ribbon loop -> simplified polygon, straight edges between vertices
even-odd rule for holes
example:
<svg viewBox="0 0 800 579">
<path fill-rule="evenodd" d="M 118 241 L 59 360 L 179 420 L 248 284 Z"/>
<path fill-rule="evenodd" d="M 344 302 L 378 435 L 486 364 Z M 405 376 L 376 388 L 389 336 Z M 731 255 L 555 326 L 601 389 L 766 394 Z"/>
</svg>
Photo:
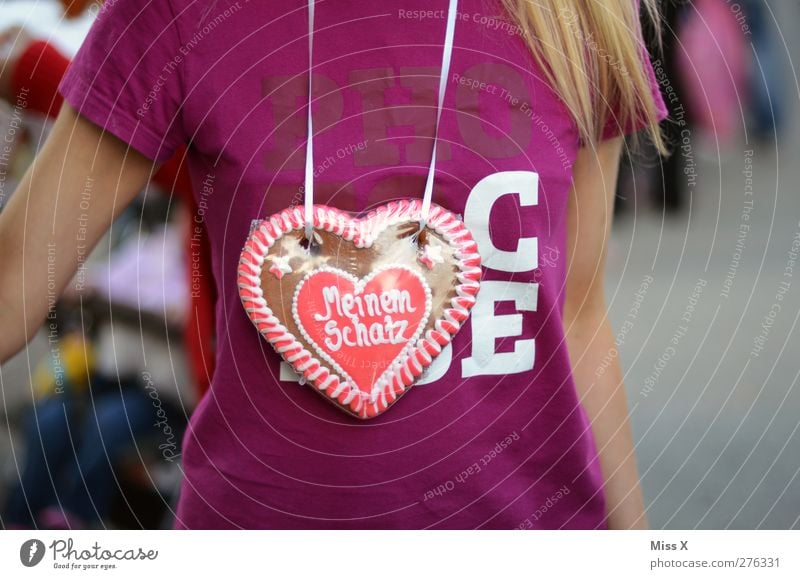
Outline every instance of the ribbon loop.
<svg viewBox="0 0 800 579">
<path fill-rule="evenodd" d="M 313 80 L 313 43 L 315 8 L 315 0 L 308 0 L 308 56 L 309 60 L 308 93 L 308 115 L 307 124 L 308 130 L 306 147 L 304 191 L 304 208 L 305 234 L 310 246 L 313 241 L 313 208 L 314 202 L 313 179 L 313 127 L 312 120 Z"/>
</svg>

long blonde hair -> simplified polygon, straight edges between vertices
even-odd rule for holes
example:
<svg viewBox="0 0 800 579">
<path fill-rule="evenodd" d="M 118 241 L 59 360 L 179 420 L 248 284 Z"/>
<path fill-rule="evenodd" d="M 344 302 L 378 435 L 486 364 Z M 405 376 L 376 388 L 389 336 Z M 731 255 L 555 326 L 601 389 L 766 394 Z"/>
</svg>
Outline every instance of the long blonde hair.
<svg viewBox="0 0 800 579">
<path fill-rule="evenodd" d="M 659 126 L 656 107 L 645 67 L 645 49 L 640 32 L 638 0 L 503 0 L 505 7 L 516 21 L 548 81 L 568 108 L 579 130 L 583 143 L 596 143 L 609 119 L 623 127 L 641 123 L 647 125 L 647 134 L 661 153 L 666 150 Z M 657 31 L 660 26 L 659 15 L 654 0 L 641 1 Z"/>
</svg>

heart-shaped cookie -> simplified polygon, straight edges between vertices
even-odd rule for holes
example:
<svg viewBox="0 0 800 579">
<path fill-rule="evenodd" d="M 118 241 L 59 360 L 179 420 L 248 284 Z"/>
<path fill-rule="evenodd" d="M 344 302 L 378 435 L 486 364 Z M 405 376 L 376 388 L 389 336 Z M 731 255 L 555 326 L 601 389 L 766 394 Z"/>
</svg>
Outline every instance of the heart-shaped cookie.
<svg viewBox="0 0 800 579">
<path fill-rule="evenodd" d="M 254 223 L 239 262 L 238 283 L 241 299 L 248 316 L 277 353 L 307 382 L 348 413 L 368 419 L 385 411 L 414 384 L 462 326 L 475 302 L 480 280 L 480 259 L 475 241 L 460 219 L 441 207 L 432 204 L 424 231 L 419 231 L 422 202 L 406 199 L 383 205 L 360 219 L 328 206 L 314 205 L 313 223 L 317 240 L 309 250 L 305 237 L 303 208 L 293 207 Z"/>
</svg>

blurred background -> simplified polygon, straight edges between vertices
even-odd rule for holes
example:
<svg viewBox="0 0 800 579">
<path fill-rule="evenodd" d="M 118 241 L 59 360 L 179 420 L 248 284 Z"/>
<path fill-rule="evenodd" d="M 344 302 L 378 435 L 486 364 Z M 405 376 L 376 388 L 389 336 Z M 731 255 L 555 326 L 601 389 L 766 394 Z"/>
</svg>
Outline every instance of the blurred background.
<svg viewBox="0 0 800 579">
<path fill-rule="evenodd" d="M 655 71 L 672 116 L 664 125 L 675 152 L 666 160 L 634 142 L 622 162 L 607 281 L 608 299 L 629 400 L 642 482 L 652 528 L 767 529 L 800 528 L 800 333 L 797 326 L 800 315 L 800 86 L 795 63 L 800 55 L 800 3 L 768 0 L 695 0 L 691 2 L 661 1 L 665 22 L 663 47 L 650 46 Z M 190 223 L 197 212 L 183 168 L 169 161 L 86 261 L 51 317 L 29 347 L 0 370 L 0 521 L 3 527 L 169 528 L 180 481 L 180 439 L 189 415 L 213 373 L 212 305 L 214 297 L 202 242 L 191 235 Z M 98 12 L 88 1 L 0 0 L 0 61 L 6 86 L 0 81 L 0 134 L 9 147 L 0 147 L 0 208 L 45 137 L 60 104 L 55 87 Z"/>
</svg>

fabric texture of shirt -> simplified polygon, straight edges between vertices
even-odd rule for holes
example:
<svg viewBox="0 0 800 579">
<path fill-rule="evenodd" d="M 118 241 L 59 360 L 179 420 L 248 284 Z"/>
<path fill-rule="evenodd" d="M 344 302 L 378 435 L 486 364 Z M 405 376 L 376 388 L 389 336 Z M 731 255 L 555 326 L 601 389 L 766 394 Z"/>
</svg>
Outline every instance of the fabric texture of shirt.
<svg viewBox="0 0 800 579">
<path fill-rule="evenodd" d="M 469 320 L 430 371 L 428 383 L 417 385 L 382 416 L 365 422 L 351 418 L 295 379 L 251 323 L 240 302 L 236 282 L 237 262 L 252 221 L 302 202 L 308 68 L 306 3 L 191 0 L 117 0 L 104 8 L 60 87 L 65 99 L 83 115 L 152 159 L 163 161 L 186 142 L 198 209 L 194 219 L 207 227 L 217 289 L 217 363 L 211 389 L 194 412 L 183 446 L 184 481 L 175 526 L 188 528 L 605 528 L 601 471 L 589 423 L 576 394 L 562 324 L 566 253 L 567 203 L 579 138 L 565 107 L 551 90 L 515 25 L 495 0 L 464 0 L 460 3 L 450 75 L 441 122 L 433 202 L 463 217 L 478 243 L 483 263 L 482 288 Z M 314 50 L 315 201 L 359 213 L 393 199 L 422 196 L 431 150 L 447 3 L 410 0 L 400 3 L 335 0 L 317 2 Z M 664 110 L 652 69 L 648 69 L 658 104 Z"/>
</svg>

